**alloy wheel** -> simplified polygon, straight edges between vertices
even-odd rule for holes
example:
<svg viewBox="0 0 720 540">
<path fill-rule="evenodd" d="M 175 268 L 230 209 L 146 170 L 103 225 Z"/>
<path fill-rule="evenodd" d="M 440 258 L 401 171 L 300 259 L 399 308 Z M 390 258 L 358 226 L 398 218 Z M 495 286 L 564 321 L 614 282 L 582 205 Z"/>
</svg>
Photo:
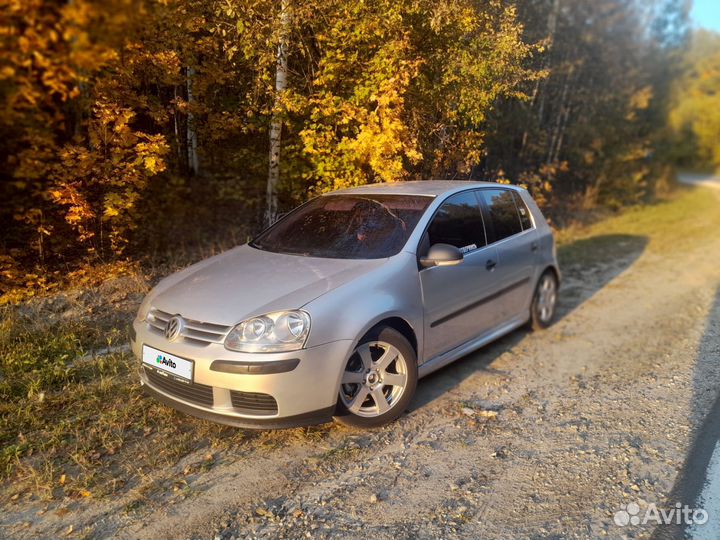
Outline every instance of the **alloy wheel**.
<svg viewBox="0 0 720 540">
<path fill-rule="evenodd" d="M 556 282 L 553 276 L 549 274 L 545 274 L 542 279 L 537 291 L 537 299 L 536 303 L 537 315 L 541 322 L 548 324 L 554 315 L 557 299 L 557 287 Z"/>
<path fill-rule="evenodd" d="M 408 384 L 408 369 L 405 357 L 397 348 L 389 343 L 381 341 L 370 341 L 359 345 L 349 360 L 342 378 L 340 392 L 340 399 L 347 409 L 352 413 L 359 416 L 370 418 L 379 416 L 387 412 L 396 405 L 402 396 Z"/>
</svg>

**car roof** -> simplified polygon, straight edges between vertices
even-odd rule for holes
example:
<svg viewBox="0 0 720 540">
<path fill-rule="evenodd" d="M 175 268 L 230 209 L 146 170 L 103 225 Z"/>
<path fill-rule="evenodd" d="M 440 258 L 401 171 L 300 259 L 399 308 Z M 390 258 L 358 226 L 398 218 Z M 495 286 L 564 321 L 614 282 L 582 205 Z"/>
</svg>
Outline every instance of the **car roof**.
<svg viewBox="0 0 720 540">
<path fill-rule="evenodd" d="M 329 195 L 340 194 L 394 194 L 436 196 L 450 193 L 467 189 L 483 187 L 506 187 L 514 189 L 520 189 L 516 186 L 489 182 L 454 180 L 422 180 L 420 181 L 403 181 L 388 183 L 379 183 L 369 184 L 357 187 L 338 190 L 327 194 Z"/>
</svg>

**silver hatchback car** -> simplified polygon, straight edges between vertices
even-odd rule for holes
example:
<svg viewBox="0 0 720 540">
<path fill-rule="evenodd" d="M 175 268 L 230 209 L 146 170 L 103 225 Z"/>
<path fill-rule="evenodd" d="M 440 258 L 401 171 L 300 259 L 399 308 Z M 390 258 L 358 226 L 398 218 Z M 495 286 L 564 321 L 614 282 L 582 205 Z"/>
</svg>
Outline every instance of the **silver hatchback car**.
<svg viewBox="0 0 720 540">
<path fill-rule="evenodd" d="M 338 191 L 314 199 L 292 211 L 247 244 L 198 263 L 162 280 L 144 299 L 131 331 L 132 350 L 141 362 L 140 377 L 145 390 L 164 403 L 192 415 L 240 427 L 281 428 L 338 420 L 355 427 L 375 427 L 397 419 L 410 404 L 418 379 L 527 323 L 538 329 L 547 326 L 553 318 L 560 278 L 553 235 L 536 204 L 524 189 L 493 183 L 423 181 L 372 185 Z"/>
</svg>

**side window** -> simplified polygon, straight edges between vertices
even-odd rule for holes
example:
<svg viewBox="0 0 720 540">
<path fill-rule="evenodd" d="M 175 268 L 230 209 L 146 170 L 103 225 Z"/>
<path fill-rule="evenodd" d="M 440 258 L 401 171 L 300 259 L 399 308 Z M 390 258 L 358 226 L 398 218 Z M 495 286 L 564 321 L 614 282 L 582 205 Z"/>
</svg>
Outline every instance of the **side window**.
<svg viewBox="0 0 720 540">
<path fill-rule="evenodd" d="M 505 189 L 483 189 L 478 192 L 487 205 L 489 210 L 495 233 L 495 239 L 498 241 L 518 233 L 522 232 L 522 226 L 519 214 L 514 200 L 512 191 Z"/>
<path fill-rule="evenodd" d="M 469 191 L 451 196 L 438 210 L 429 226 L 427 234 L 429 242 L 425 242 L 427 248 L 436 243 L 444 243 L 452 245 L 460 249 L 464 252 L 468 252 L 486 245 L 486 239 L 479 202 L 473 192 Z"/>
<path fill-rule="evenodd" d="M 527 230 L 532 228 L 532 223 L 529 210 L 526 205 L 522 198 L 517 192 L 513 192 L 513 196 L 520 216 L 520 219 L 523 230 Z"/>
</svg>

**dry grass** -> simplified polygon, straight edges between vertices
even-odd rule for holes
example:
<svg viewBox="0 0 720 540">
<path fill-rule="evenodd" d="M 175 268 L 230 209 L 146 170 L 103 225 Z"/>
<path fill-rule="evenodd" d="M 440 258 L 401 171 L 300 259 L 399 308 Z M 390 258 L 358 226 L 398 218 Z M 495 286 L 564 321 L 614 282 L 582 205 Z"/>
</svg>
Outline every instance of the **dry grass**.
<svg viewBox="0 0 720 540">
<path fill-rule="evenodd" d="M 326 435 L 327 428 L 296 429 L 279 432 L 251 432 L 218 425 L 186 416 L 143 396 L 140 389 L 136 363 L 128 349 L 128 325 L 149 285 L 146 276 L 126 273 L 94 287 L 81 286 L 0 308 L 0 479 L 3 497 L 51 499 L 101 497 L 135 488 L 141 493 L 148 493 L 172 480 L 172 469 L 182 458 L 196 452 L 211 458 L 201 460 L 201 467 L 212 467 L 219 452 L 232 448 L 237 451 L 251 439 L 256 447 L 278 448 L 299 440 L 320 440 Z"/>
<path fill-rule="evenodd" d="M 587 224 L 576 224 L 556 232 L 556 236 L 561 267 L 573 264 L 581 265 L 591 260 L 597 260 L 605 254 L 611 258 L 616 247 L 616 240 L 621 237 L 630 242 L 641 238 L 647 240 L 649 250 L 659 254 L 683 250 L 689 238 L 697 239 L 715 237 L 720 229 L 720 212 L 717 195 L 707 190 L 680 186 L 666 197 L 658 200 L 652 204 L 628 208 L 624 211 Z"/>
</svg>

